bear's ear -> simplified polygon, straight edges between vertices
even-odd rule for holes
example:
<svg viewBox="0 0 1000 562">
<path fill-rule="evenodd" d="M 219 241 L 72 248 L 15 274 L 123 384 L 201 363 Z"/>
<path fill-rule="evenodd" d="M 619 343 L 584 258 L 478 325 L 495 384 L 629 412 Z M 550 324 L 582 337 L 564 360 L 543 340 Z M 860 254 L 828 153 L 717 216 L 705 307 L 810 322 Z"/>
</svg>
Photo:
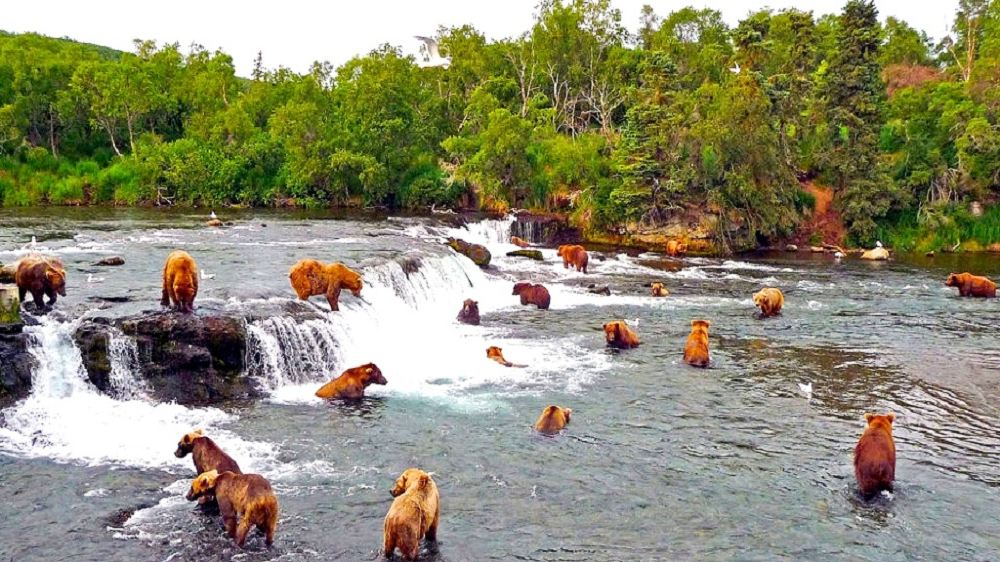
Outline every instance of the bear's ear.
<svg viewBox="0 0 1000 562">
<path fill-rule="evenodd" d="M 876 415 L 872 413 L 865 413 L 864 416 L 866 423 L 870 423 L 870 422 L 873 418 Z"/>
<path fill-rule="evenodd" d="M 563 412 L 565 417 L 567 421 L 569 421 L 572 413 L 572 409 L 570 408 L 563 408 Z"/>
<path fill-rule="evenodd" d="M 893 423 L 895 419 L 895 414 L 891 411 L 886 414 L 886 417 L 889 421 L 891 425 Z"/>
<path fill-rule="evenodd" d="M 369 364 L 365 369 L 365 373 L 367 374 L 371 374 L 373 372 L 373 368 L 372 364 Z"/>
<path fill-rule="evenodd" d="M 196 428 L 192 433 L 192 435 L 200 437 L 204 435 L 204 430 L 200 428 Z"/>
</svg>

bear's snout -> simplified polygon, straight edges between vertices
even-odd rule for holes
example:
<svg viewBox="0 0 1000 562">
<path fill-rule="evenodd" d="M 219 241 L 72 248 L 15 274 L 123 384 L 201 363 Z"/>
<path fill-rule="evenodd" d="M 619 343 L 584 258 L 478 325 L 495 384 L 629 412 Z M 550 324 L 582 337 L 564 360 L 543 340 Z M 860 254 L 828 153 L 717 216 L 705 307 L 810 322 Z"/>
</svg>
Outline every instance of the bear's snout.
<svg viewBox="0 0 1000 562">
<path fill-rule="evenodd" d="M 194 491 L 193 488 L 188 490 L 188 494 L 187 492 L 186 497 L 187 501 L 193 501 L 197 499 L 197 495 Z"/>
<path fill-rule="evenodd" d="M 178 458 L 183 458 L 186 454 L 186 452 L 180 447 L 178 447 L 174 454 Z"/>
</svg>

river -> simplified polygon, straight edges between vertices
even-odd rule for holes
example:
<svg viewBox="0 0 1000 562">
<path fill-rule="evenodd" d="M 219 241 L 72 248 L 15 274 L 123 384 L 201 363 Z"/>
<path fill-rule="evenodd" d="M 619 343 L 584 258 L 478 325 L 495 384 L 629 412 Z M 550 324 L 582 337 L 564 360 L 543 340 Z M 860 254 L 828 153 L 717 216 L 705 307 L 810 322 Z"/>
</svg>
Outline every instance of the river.
<svg viewBox="0 0 1000 562">
<path fill-rule="evenodd" d="M 0 412 L 0 494 L 4 499 L 0 560 L 181 561 L 378 560 L 392 481 L 410 465 L 433 471 L 442 496 L 440 540 L 421 560 L 611 561 L 616 560 L 1000 560 L 1000 300 L 961 299 L 942 283 L 952 269 L 1000 277 L 1000 258 L 953 255 L 875 263 L 817 255 L 776 253 L 725 259 L 689 258 L 674 262 L 659 255 L 593 252 L 588 275 L 564 269 L 553 248 L 543 248 L 544 262 L 505 257 L 512 220 L 484 220 L 459 228 L 421 217 L 354 217 L 250 211 L 232 215 L 235 226 L 209 230 L 200 212 L 82 209 L 0 212 L 0 262 L 13 261 L 33 235 L 40 250 L 59 256 L 68 268 L 68 295 L 31 332 L 37 367 L 30 397 Z M 80 354 L 70 336 L 79 319 L 93 314 L 129 314 L 157 308 L 163 260 L 175 248 L 185 248 L 213 278 L 203 281 L 196 306 L 245 314 L 249 319 L 251 363 L 267 398 L 249 403 L 190 407 L 150 400 L 130 367 L 134 344 L 122 335 L 113 355 L 115 396 L 99 393 L 84 377 Z M 203 428 L 247 470 L 268 477 L 281 501 L 277 543 L 268 551 L 256 534 L 240 552 L 224 536 L 217 517 L 203 514 L 183 498 L 194 472 L 191 459 L 172 456 L 179 437 L 197 426 Z M 338 312 L 307 323 L 253 311 L 294 298 L 285 274 L 302 257 L 345 262 L 365 275 L 364 301 L 344 292 Z M 867 410 L 896 412 L 897 480 L 895 492 L 867 504 L 856 498 L 851 456 Z M 377 362 L 388 382 L 358 404 L 328 404 L 311 396 L 318 386 L 350 366 Z M 711 320 L 712 367 L 701 371 L 681 362 L 682 349 L 693 318 Z M 554 438 L 535 435 L 530 425 L 549 403 L 574 408 L 568 430 Z M 644 342 L 637 350 L 606 350 L 601 325 L 613 319 L 628 319 Z M 551 311 L 522 307 L 510 292 L 515 279 L 545 283 L 552 294 Z M 495 266 L 484 271 L 440 243 L 448 235 L 488 245 Z M 787 294 L 781 317 L 756 319 L 751 294 L 763 286 L 778 286 Z M 466 297 L 479 300 L 482 326 L 459 325 L 454 318 Z M 489 345 L 501 346 L 507 359 L 527 368 L 503 368 L 484 357 Z M 90 264 L 111 254 L 125 257 L 122 268 L 95 268 Z M 672 294 L 660 300 L 647 295 L 651 281 L 663 281 Z M 611 297 L 586 292 L 592 283 L 611 287 Z M 419 258 L 417 271 L 405 273 L 403 258 Z M 811 400 L 797 385 L 813 384 Z"/>
</svg>

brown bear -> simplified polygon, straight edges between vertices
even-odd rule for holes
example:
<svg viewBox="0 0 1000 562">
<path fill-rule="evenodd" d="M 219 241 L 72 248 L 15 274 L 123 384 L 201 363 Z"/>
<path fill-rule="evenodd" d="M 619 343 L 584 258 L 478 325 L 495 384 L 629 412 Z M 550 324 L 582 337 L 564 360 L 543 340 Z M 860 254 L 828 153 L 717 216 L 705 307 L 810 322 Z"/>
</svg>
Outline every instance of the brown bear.
<svg viewBox="0 0 1000 562">
<path fill-rule="evenodd" d="M 478 306 L 478 302 L 471 299 L 466 299 L 463 304 L 463 306 L 457 317 L 458 321 L 465 324 L 476 325 L 480 325 L 480 318 Z"/>
<path fill-rule="evenodd" d="M 301 300 L 307 300 L 312 296 L 325 294 L 330 305 L 332 311 L 339 311 L 339 298 L 342 287 L 350 290 L 356 297 L 360 297 L 363 284 L 362 276 L 340 263 L 325 264 L 313 259 L 303 259 L 296 263 L 289 272 L 290 283 Z"/>
<path fill-rule="evenodd" d="M 784 297 L 782 292 L 777 288 L 764 288 L 753 295 L 753 303 L 760 308 L 762 317 L 764 318 L 779 315 L 784 303 Z"/>
<path fill-rule="evenodd" d="M 548 309 L 550 304 L 550 295 L 547 289 L 543 286 L 539 284 L 533 284 L 525 282 L 519 282 L 514 285 L 512 295 L 520 295 L 520 301 L 522 305 L 534 304 L 540 309 Z"/>
<path fill-rule="evenodd" d="M 973 297 L 992 298 L 996 297 L 996 291 L 997 287 L 996 283 L 985 277 L 973 275 L 967 272 L 959 274 L 951 273 L 947 279 L 945 285 L 951 287 L 958 287 L 962 297 Z"/>
<path fill-rule="evenodd" d="M 253 525 L 265 535 L 265 543 L 269 548 L 273 543 L 279 514 L 278 501 L 268 481 L 258 474 L 241 474 L 211 470 L 198 476 L 193 482 L 186 496 L 188 501 L 193 501 L 210 494 L 217 499 L 224 524 L 228 535 L 235 540 L 238 547 L 243 548 L 248 533 Z"/>
<path fill-rule="evenodd" d="M 502 348 L 495 346 L 491 346 L 486 350 L 487 358 L 492 360 L 506 367 L 515 367 L 522 368 L 526 366 L 526 365 L 515 364 L 508 361 L 503 357 Z"/>
<path fill-rule="evenodd" d="M 194 260 L 186 251 L 176 250 L 169 255 L 165 263 L 163 274 L 163 285 L 161 301 L 161 306 L 167 307 L 172 305 L 175 311 L 187 313 L 193 312 L 193 304 L 198 291 L 199 275 L 198 269 Z"/>
<path fill-rule="evenodd" d="M 674 257 L 682 255 L 687 253 L 687 243 L 678 242 L 677 240 L 671 240 L 667 242 L 666 250 L 668 255 Z"/>
<path fill-rule="evenodd" d="M 619 349 L 631 349 L 639 346 L 640 342 L 638 337 L 633 330 L 630 329 L 624 321 L 614 321 L 604 324 L 603 328 L 608 346 Z"/>
<path fill-rule="evenodd" d="M 511 243 L 521 248 L 525 248 L 529 246 L 528 242 L 516 236 L 511 236 Z"/>
<path fill-rule="evenodd" d="M 691 325 L 692 329 L 686 344 L 684 351 L 684 360 L 690 365 L 703 368 L 708 366 L 709 362 L 709 348 L 708 331 L 710 326 L 710 322 L 706 320 L 692 320 Z"/>
<path fill-rule="evenodd" d="M 573 411 L 569 408 L 564 408 L 554 405 L 550 405 L 545 408 L 536 422 L 534 428 L 538 433 L 550 434 L 559 433 L 569 422 Z"/>
<path fill-rule="evenodd" d="M 394 557 L 395 549 L 399 549 L 403 557 L 408 560 L 415 560 L 419 553 L 420 540 L 424 538 L 431 542 L 436 541 L 436 533 L 439 525 L 440 509 L 439 493 L 436 485 L 430 474 L 416 468 L 409 468 L 396 480 L 393 488 L 390 492 L 394 499 L 384 520 L 384 557 L 389 558 Z"/>
<path fill-rule="evenodd" d="M 36 308 L 41 309 L 47 307 L 42 297 L 46 295 L 49 299 L 47 306 L 51 307 L 56 303 L 58 295 L 66 296 L 66 278 L 65 269 L 61 261 L 55 258 L 49 258 L 38 255 L 31 255 L 22 259 L 18 264 L 14 275 L 14 279 L 19 291 L 19 297 L 21 304 L 25 303 L 26 294 L 30 292 Z"/>
<path fill-rule="evenodd" d="M 322 386 L 314 395 L 324 399 L 360 399 L 364 397 L 364 389 L 371 384 L 386 385 L 387 381 L 378 367 L 373 362 L 346 370 L 339 376 Z"/>
<path fill-rule="evenodd" d="M 589 260 L 589 255 L 583 246 L 577 245 L 562 245 L 558 247 L 557 255 L 563 258 L 564 268 L 568 268 L 572 265 L 579 272 L 587 273 L 587 267 Z"/>
<path fill-rule="evenodd" d="M 669 291 L 664 287 L 662 283 L 658 282 L 651 283 L 651 292 L 652 296 L 657 297 L 664 297 L 669 295 Z"/>
<path fill-rule="evenodd" d="M 201 474 L 214 469 L 220 472 L 233 472 L 239 474 L 241 470 L 236 461 L 228 455 L 211 439 L 203 434 L 203 430 L 197 429 L 182 437 L 177 446 L 175 457 L 182 458 L 191 453 L 197 474 Z"/>
<path fill-rule="evenodd" d="M 867 499 L 872 497 L 883 490 L 892 490 L 894 478 L 896 458 L 892 427 L 895 417 L 894 413 L 890 412 L 885 415 L 866 413 L 865 418 L 867 425 L 855 449 L 854 458 L 855 475 L 861 495 Z"/>
</svg>

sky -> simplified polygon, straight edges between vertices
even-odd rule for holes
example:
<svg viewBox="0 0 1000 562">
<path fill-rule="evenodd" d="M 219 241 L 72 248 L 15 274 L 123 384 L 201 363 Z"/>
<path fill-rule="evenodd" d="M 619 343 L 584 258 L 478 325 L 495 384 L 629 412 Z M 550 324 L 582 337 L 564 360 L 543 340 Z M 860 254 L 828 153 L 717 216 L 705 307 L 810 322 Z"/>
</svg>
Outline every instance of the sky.
<svg viewBox="0 0 1000 562">
<path fill-rule="evenodd" d="M 220 48 L 232 56 L 239 75 L 249 76 L 257 51 L 262 52 L 265 67 L 285 66 L 302 73 L 317 59 L 339 65 L 357 55 L 364 55 L 384 43 L 401 46 L 406 53 L 417 54 L 419 45 L 412 35 L 433 35 L 439 26 L 449 27 L 470 24 L 492 39 L 517 36 L 531 27 L 538 0 L 278 0 L 177 0 L 153 2 L 138 0 L 4 0 L 0 16 L 0 31 L 33 32 L 108 46 L 122 50 L 132 50 L 132 39 L 153 39 L 159 44 L 177 42 L 185 49 L 194 42 L 212 50 Z M 813 11 L 814 15 L 839 12 L 847 0 L 612 0 L 613 5 L 621 10 L 624 24 L 632 31 L 637 30 L 641 5 L 649 3 L 660 17 L 688 5 L 718 9 L 731 27 L 751 12 L 764 7 L 776 9 L 791 7 Z M 875 0 L 882 20 L 892 15 L 938 39 L 948 34 L 958 0 Z"/>
</svg>

